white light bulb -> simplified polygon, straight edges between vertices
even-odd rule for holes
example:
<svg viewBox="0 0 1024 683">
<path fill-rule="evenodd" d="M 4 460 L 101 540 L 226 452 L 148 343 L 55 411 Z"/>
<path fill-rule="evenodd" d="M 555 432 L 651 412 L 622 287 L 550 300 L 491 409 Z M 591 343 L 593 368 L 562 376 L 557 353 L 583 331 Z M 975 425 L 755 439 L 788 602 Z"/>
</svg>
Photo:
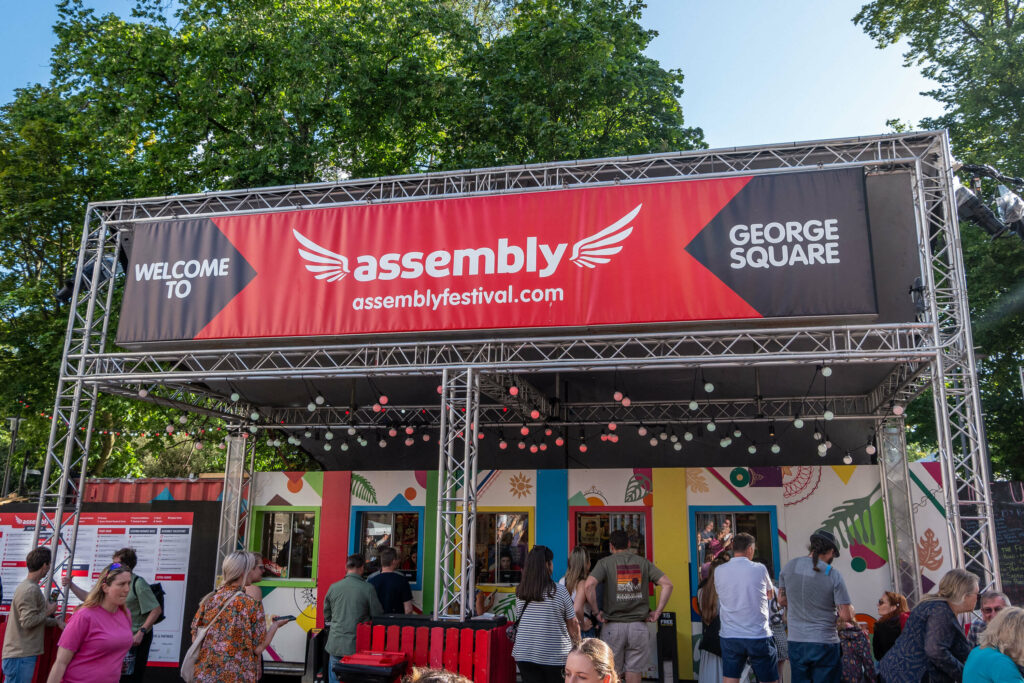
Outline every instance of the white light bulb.
<svg viewBox="0 0 1024 683">
<path fill-rule="evenodd" d="M 793 422 L 793 426 L 798 429 L 801 429 L 804 425 L 804 420 L 799 417 L 796 417 Z"/>
<path fill-rule="evenodd" d="M 669 435 L 666 431 L 662 431 L 659 435 L 659 439 L 663 441 L 667 440 Z"/>
<path fill-rule="evenodd" d="M 258 412 L 254 411 L 250 414 L 250 416 L 251 420 L 255 421 L 259 419 L 260 416 Z"/>
<path fill-rule="evenodd" d="M 851 455 L 848 452 L 843 458 L 843 462 L 848 465 L 852 463 L 853 459 Z"/>
<path fill-rule="evenodd" d="M 654 447 L 658 445 L 658 439 L 653 437 L 649 440 L 650 447 Z"/>
<path fill-rule="evenodd" d="M 693 440 L 694 436 L 691 431 L 685 431 L 683 435 L 684 440 L 688 442 Z"/>
<path fill-rule="evenodd" d="M 356 428 L 355 428 L 351 426 L 347 429 L 347 434 L 351 436 L 354 436 L 357 432 Z"/>
<path fill-rule="evenodd" d="M 905 407 L 899 403 L 895 403 L 892 408 L 893 414 L 897 416 L 902 416 L 905 411 Z"/>
<path fill-rule="evenodd" d="M 681 451 L 683 447 L 681 443 L 676 442 L 673 445 L 674 450 L 679 451 Z"/>
<path fill-rule="evenodd" d="M 333 446 L 329 443 L 324 443 L 323 446 L 323 450 L 326 451 L 330 451 L 332 447 Z"/>
<path fill-rule="evenodd" d="M 704 388 L 705 392 L 710 393 L 714 391 L 714 384 L 711 382 L 707 382 L 704 384 Z"/>
<path fill-rule="evenodd" d="M 740 429 L 736 428 L 733 432 L 733 436 L 736 438 L 740 438 L 742 435 L 742 433 Z"/>
<path fill-rule="evenodd" d="M 387 444 L 387 440 L 383 438 L 379 440 L 378 444 L 380 448 L 385 448 Z"/>
<path fill-rule="evenodd" d="M 699 407 L 699 405 L 697 401 L 693 400 L 691 400 L 688 405 L 689 409 L 692 411 L 697 411 Z"/>
<path fill-rule="evenodd" d="M 315 398 L 314 401 L 317 405 L 324 405 L 325 402 L 325 398 L 321 395 L 318 394 Z"/>
<path fill-rule="evenodd" d="M 347 442 L 343 442 L 340 446 L 341 451 L 348 451 L 349 449 L 349 445 Z"/>
<path fill-rule="evenodd" d="M 680 440 L 676 434 L 672 434 L 669 438 L 672 443 L 676 443 Z"/>
<path fill-rule="evenodd" d="M 230 394 L 230 400 L 233 402 L 237 402 L 240 398 L 240 394 L 236 392 L 234 392 Z"/>
<path fill-rule="evenodd" d="M 832 374 L 832 370 L 830 366 L 824 366 L 821 371 L 821 374 L 825 377 L 830 377 Z"/>
<path fill-rule="evenodd" d="M 310 412 L 314 412 L 316 409 L 316 404 L 310 401 L 307 405 L 307 410 Z"/>
<path fill-rule="evenodd" d="M 834 419 L 835 416 L 833 411 L 829 410 L 825 410 L 823 414 L 823 416 L 826 421 L 830 421 Z"/>
<path fill-rule="evenodd" d="M 714 432 L 717 428 L 717 426 L 714 421 L 710 421 L 706 426 L 707 431 L 712 432 Z"/>
<path fill-rule="evenodd" d="M 722 438 L 720 441 L 720 445 L 723 449 L 724 448 L 728 447 L 729 443 L 729 439 L 727 438 Z"/>
<path fill-rule="evenodd" d="M 250 433 L 255 434 L 257 433 L 258 429 L 256 426 L 251 426 L 248 428 Z"/>
<path fill-rule="evenodd" d="M 824 457 L 827 451 L 827 447 L 822 443 L 817 446 L 817 450 L 819 455 L 823 457 Z"/>
<path fill-rule="evenodd" d="M 306 430 L 304 433 L 304 437 L 307 438 L 307 439 L 312 437 L 312 433 L 310 430 Z"/>
<path fill-rule="evenodd" d="M 872 444 L 870 444 L 865 448 L 865 452 L 869 455 L 873 455 L 875 454 L 877 450 L 875 446 Z"/>
<path fill-rule="evenodd" d="M 638 435 L 642 437 L 647 435 L 648 431 L 647 428 L 642 425 L 638 428 Z"/>
<path fill-rule="evenodd" d="M 332 440 L 334 437 L 333 432 L 327 431 L 324 436 L 325 440 Z"/>
<path fill-rule="evenodd" d="M 770 449 L 773 454 L 779 454 L 781 451 L 781 447 L 777 444 L 772 444 L 771 448 Z"/>
<path fill-rule="evenodd" d="M 183 415 L 178 417 L 178 422 L 183 425 L 187 423 L 188 419 L 186 416 Z"/>
<path fill-rule="evenodd" d="M 832 447 L 833 443 L 829 440 L 826 440 L 824 443 L 827 449 L 833 448 Z"/>
<path fill-rule="evenodd" d="M 138 396 L 141 398 L 146 398 L 149 394 L 148 390 L 147 390 L 143 388 L 138 390 Z"/>
<path fill-rule="evenodd" d="M 752 454 L 756 454 L 757 450 L 756 446 L 752 444 L 752 445 L 748 446 L 748 453 L 754 455 Z"/>
<path fill-rule="evenodd" d="M 813 435 L 814 439 L 819 441 L 822 439 L 822 435 L 819 431 L 815 431 Z"/>
</svg>

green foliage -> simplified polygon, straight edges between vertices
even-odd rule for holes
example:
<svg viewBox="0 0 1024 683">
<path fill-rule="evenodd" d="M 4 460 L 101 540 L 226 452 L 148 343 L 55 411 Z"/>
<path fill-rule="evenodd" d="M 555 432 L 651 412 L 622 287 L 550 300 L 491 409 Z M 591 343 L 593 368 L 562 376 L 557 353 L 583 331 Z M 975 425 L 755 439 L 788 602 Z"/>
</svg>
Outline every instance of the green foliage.
<svg viewBox="0 0 1024 683">
<path fill-rule="evenodd" d="M 909 47 L 904 55 L 908 65 L 920 65 L 924 74 L 938 85 L 929 94 L 944 104 L 944 116 L 920 122 L 923 128 L 949 128 L 954 154 L 964 163 L 990 164 L 1010 176 L 1024 176 L 1024 47 L 1024 7 L 1008 0 L 878 0 L 865 4 L 854 20 L 883 47 L 904 39 Z M 964 223 L 962 239 L 976 346 L 980 355 L 979 374 L 987 434 L 995 475 L 1024 479 L 1024 418 L 1021 411 L 1022 389 L 1017 367 L 1024 365 L 1024 247 L 1015 236 L 991 241 L 979 229 Z M 917 429 L 910 436 L 920 448 L 935 449 L 934 425 L 930 423 L 931 397 L 927 395 L 907 413 Z M 994 187 L 986 185 L 985 192 L 991 197 Z"/>
<path fill-rule="evenodd" d="M 654 35 L 639 26 L 640 0 L 182 0 L 168 17 L 164 0 L 137 0 L 130 17 L 95 13 L 81 0 L 60 1 L 50 83 L 21 90 L 0 111 L 0 404 L 13 414 L 26 403 L 20 441 L 34 464 L 41 463 L 68 314 L 52 295 L 74 271 L 86 204 L 90 201 L 450 169 L 703 147 L 702 131 L 685 126 L 679 102 L 682 78 L 641 54 Z M 223 468 L 222 423 L 194 417 L 181 426 L 178 414 L 133 401 L 104 396 L 98 409 L 91 470 L 101 476 L 177 475 Z M 301 469 L 311 466 L 304 454 L 270 447 L 260 438 L 256 454 L 260 469 Z"/>
</svg>

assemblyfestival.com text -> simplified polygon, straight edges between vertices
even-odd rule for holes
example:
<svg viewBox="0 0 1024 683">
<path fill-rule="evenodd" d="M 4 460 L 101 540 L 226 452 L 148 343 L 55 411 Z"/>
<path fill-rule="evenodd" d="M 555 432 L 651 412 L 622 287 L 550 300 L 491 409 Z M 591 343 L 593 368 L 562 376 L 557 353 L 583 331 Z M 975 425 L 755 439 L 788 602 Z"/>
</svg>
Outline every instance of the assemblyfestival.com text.
<svg viewBox="0 0 1024 683">
<path fill-rule="evenodd" d="M 352 300 L 352 308 L 356 311 L 386 309 L 427 308 L 435 311 L 444 306 L 455 306 L 523 303 L 551 303 L 564 301 L 564 292 L 562 288 L 527 288 L 516 291 L 511 285 L 503 289 L 487 289 L 480 287 L 468 291 L 454 292 L 447 288 L 438 292 L 428 289 L 423 292 L 416 290 L 409 294 L 357 297 Z"/>
</svg>

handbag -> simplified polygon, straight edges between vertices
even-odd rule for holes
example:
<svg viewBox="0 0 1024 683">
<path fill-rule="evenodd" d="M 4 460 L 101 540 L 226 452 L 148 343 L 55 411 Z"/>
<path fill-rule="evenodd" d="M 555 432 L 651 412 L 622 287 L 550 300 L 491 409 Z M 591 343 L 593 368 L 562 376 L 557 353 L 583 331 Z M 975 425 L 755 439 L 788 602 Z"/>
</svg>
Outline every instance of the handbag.
<svg viewBox="0 0 1024 683">
<path fill-rule="evenodd" d="M 195 669 L 202 645 L 209 630 L 223 612 L 241 592 L 239 591 L 229 598 L 208 624 L 204 627 L 197 629 L 196 638 L 186 653 L 182 661 L 180 672 L 181 677 L 188 683 L 192 683 L 195 678 Z"/>
<path fill-rule="evenodd" d="M 520 621 L 528 606 L 530 601 L 526 601 L 520 613 L 514 622 L 507 627 L 505 632 L 510 642 L 514 644 L 518 628 Z"/>
</svg>

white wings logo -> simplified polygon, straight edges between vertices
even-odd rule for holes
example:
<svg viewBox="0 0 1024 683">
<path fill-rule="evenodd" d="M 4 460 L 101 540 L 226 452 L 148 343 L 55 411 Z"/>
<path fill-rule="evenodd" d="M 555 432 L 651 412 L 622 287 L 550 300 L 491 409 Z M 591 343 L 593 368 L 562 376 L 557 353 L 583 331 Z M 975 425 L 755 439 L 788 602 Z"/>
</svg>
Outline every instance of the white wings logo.
<svg viewBox="0 0 1024 683">
<path fill-rule="evenodd" d="M 626 227 L 640 211 L 642 203 L 625 216 L 601 231 L 574 244 L 570 261 L 579 267 L 594 268 L 598 265 L 610 262 L 610 257 L 620 252 L 623 248 L 621 244 L 632 232 L 633 227 Z"/>
<path fill-rule="evenodd" d="M 544 243 L 536 236 L 526 236 L 524 245 L 511 244 L 508 238 L 497 239 L 497 248 L 484 247 L 426 252 L 385 253 L 379 256 L 361 255 L 355 258 L 355 271 L 351 271 L 346 257 L 314 242 L 293 229 L 293 235 L 299 244 L 298 253 L 304 261 L 304 267 L 319 280 L 336 283 L 352 272 L 356 281 L 365 282 L 376 280 L 417 279 L 425 275 L 433 278 L 454 277 L 469 275 L 513 274 L 522 271 L 536 273 L 541 279 L 554 275 L 568 249 L 569 243 Z M 643 207 L 639 204 L 625 216 L 600 231 L 573 244 L 569 260 L 578 267 L 592 269 L 610 262 L 612 257 L 622 251 L 624 242 L 634 230 L 630 224 Z"/>
<path fill-rule="evenodd" d="M 293 228 L 293 234 L 297 240 L 305 249 L 300 248 L 298 252 L 306 262 L 305 266 L 307 270 L 315 274 L 316 279 L 331 282 L 336 282 L 349 274 L 348 260 L 345 256 L 338 254 L 319 245 L 305 237 Z"/>
</svg>

